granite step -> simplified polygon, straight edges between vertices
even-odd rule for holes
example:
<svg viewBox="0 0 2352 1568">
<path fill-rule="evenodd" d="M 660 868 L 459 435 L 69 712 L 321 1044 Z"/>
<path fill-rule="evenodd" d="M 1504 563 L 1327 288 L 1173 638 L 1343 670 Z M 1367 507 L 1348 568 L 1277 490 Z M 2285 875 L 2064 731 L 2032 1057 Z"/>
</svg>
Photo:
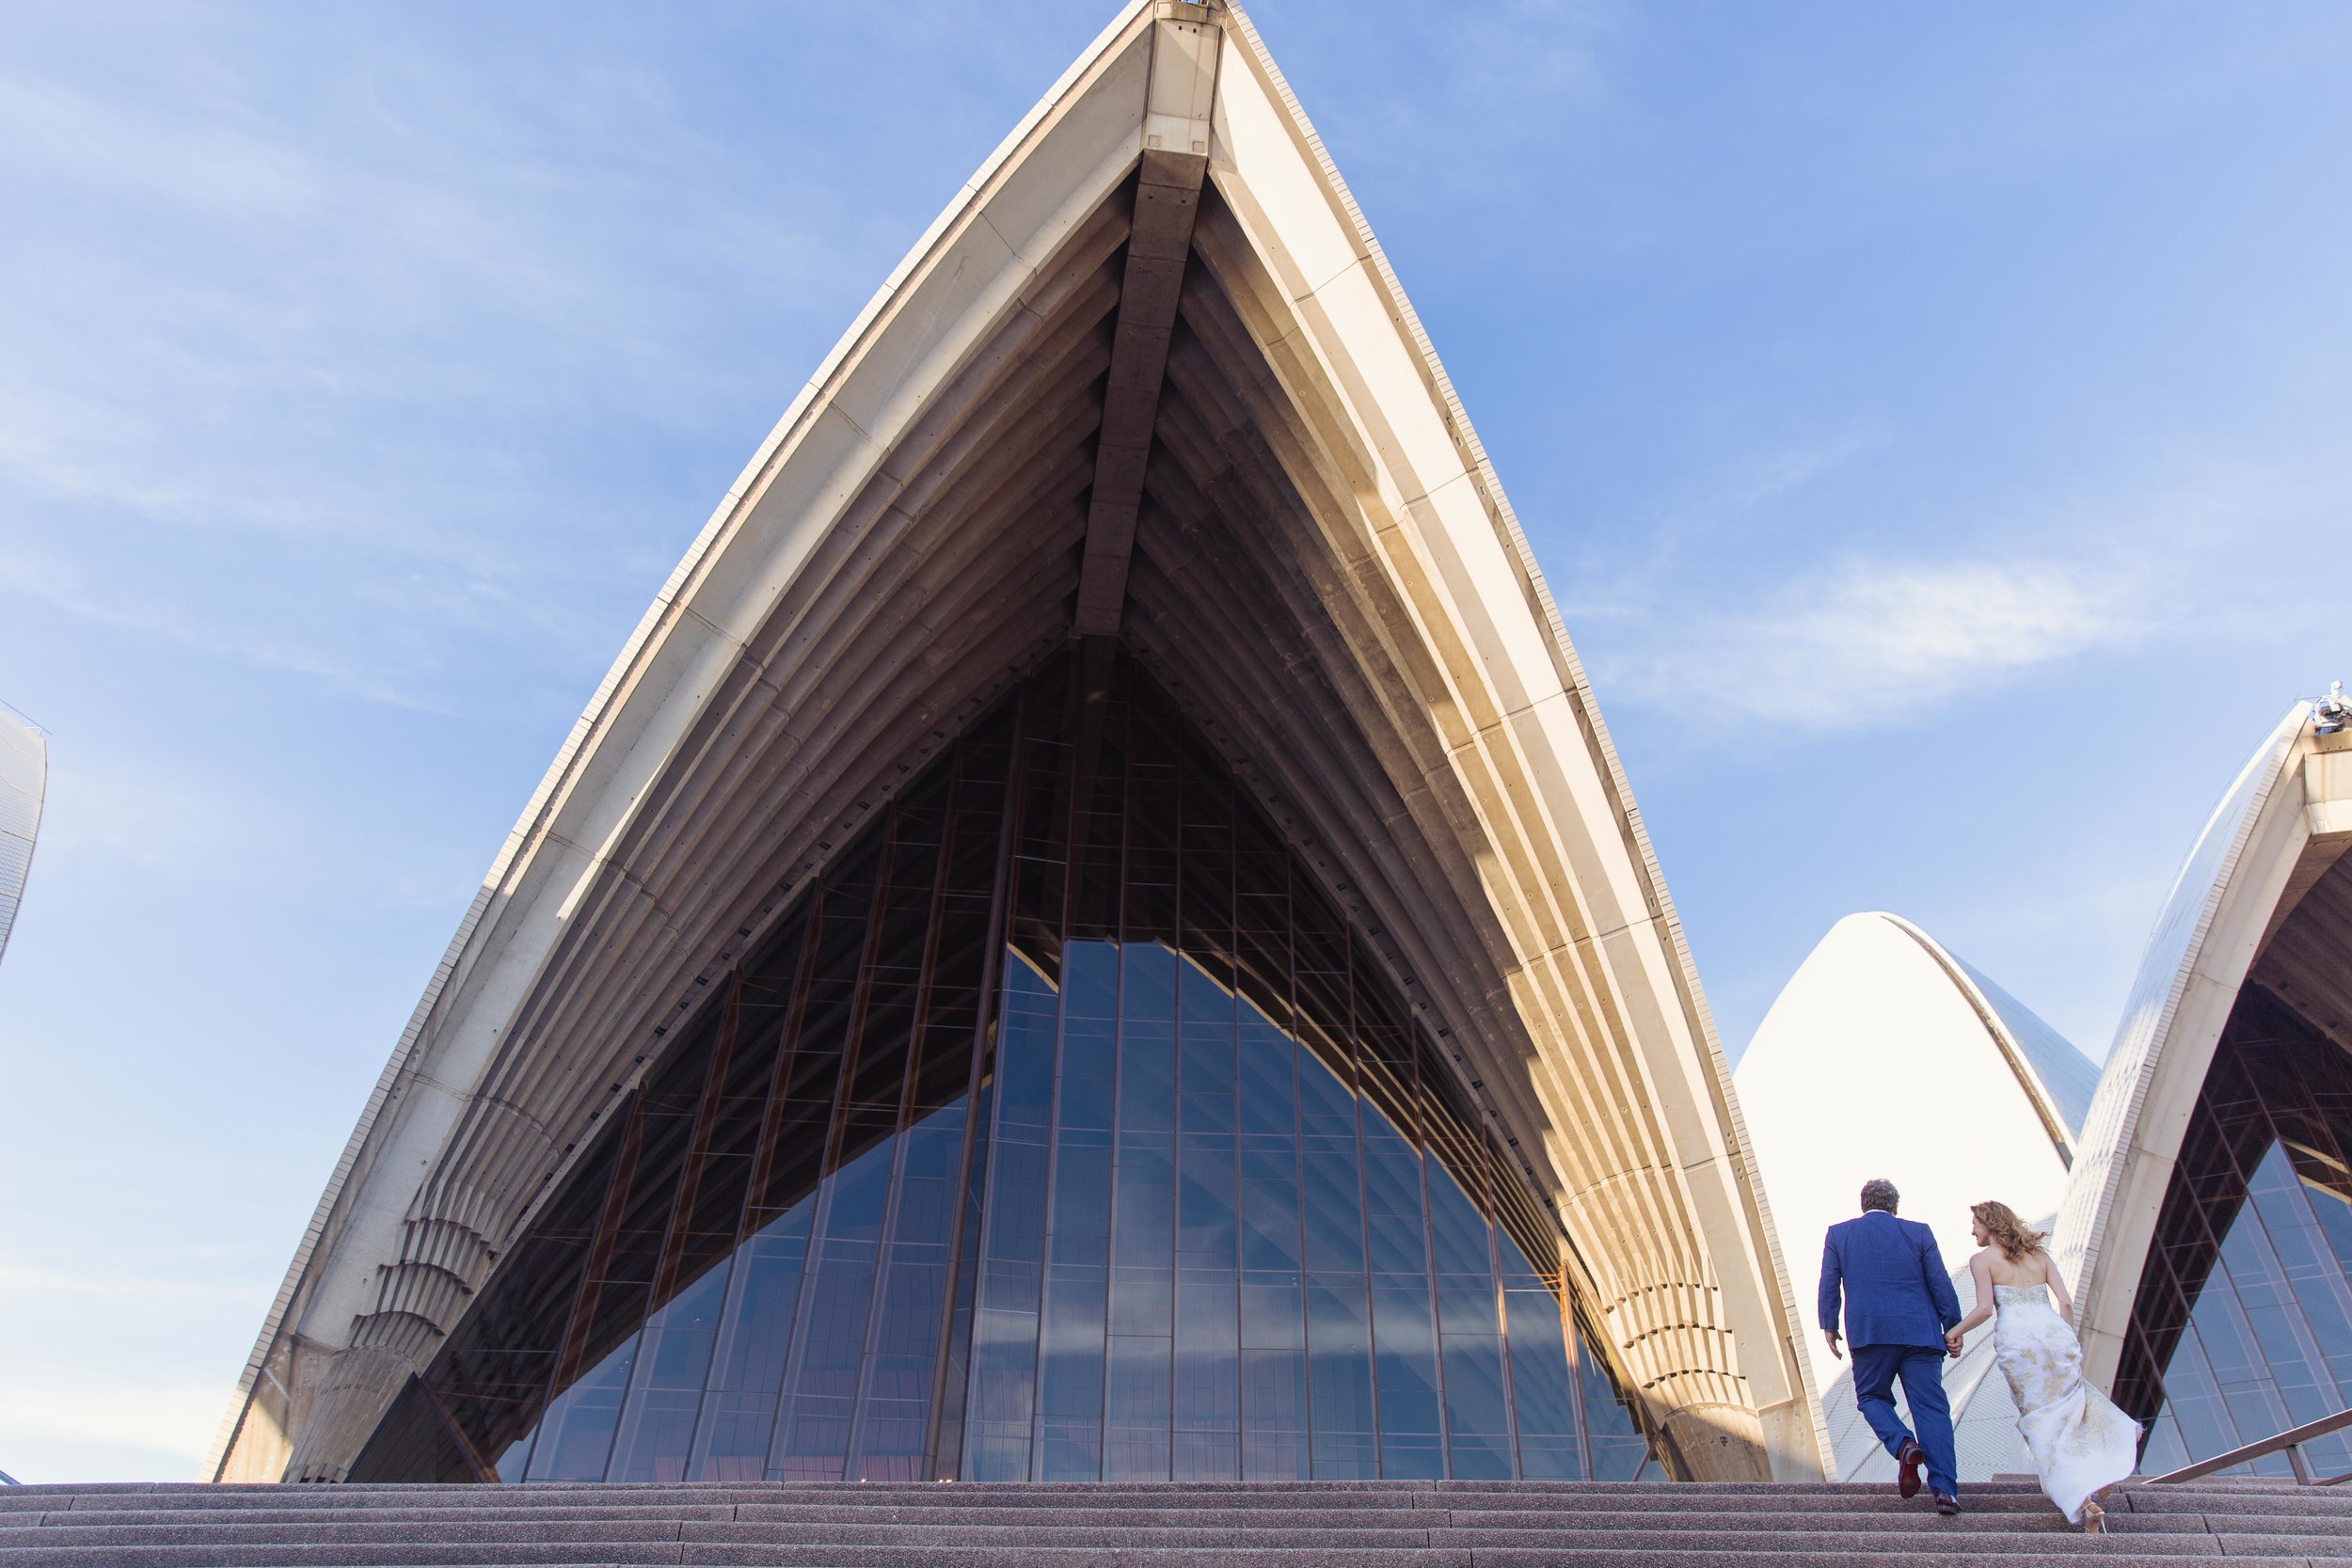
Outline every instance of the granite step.
<svg viewBox="0 0 2352 1568">
<path fill-rule="evenodd" d="M 664 1546 L 574 1548 L 532 1545 L 192 1547 L 183 1546 L 34 1547 L 4 1560 L 16 1568 L 437 1568 L 440 1565 L 510 1565 L 515 1568 L 633 1568 L 639 1564 L 755 1565 L 759 1568 L 1892 1568 L 1905 1559 L 1884 1551 L 1821 1550 L 1801 1544 L 1772 1548 L 1638 1550 L 1618 1546 L 1250 1549 L 1146 1547 L 949 1548 L 832 1545 L 804 1549 L 750 1545 L 675 1544 Z M 2296 1556 L 2230 1556 L 2229 1568 L 2338 1568 L 2342 1560 Z M 2182 1568 L 2183 1558 L 2122 1551 L 2098 1554 L 2101 1561 L 2122 1568 Z M 1937 1561 L 2045 1561 L 2049 1559 L 2021 1552 Z"/>
<path fill-rule="evenodd" d="M 1594 1510 L 1686 1514 L 1806 1514 L 1806 1511 L 1902 1515 L 1925 1506 L 1881 1488 L 1675 1488 L 1669 1491 L 1561 1486 L 1553 1490 L 1391 1483 L 1388 1491 L 1333 1491 L 1309 1486 L 1276 1488 L 1117 1488 L 1100 1483 L 1044 1483 L 1041 1486 L 948 1486 L 853 1488 L 790 1483 L 750 1488 L 682 1484 L 652 1487 L 451 1486 L 402 1488 L 342 1486 L 184 1486 L 181 1488 L 13 1488 L 0 1492 L 0 1513 L 51 1510 L 365 1510 L 429 1504 L 461 1510 L 638 1510 L 644 1507 L 953 1507 L 957 1510 L 1089 1510 L 1330 1512 Z M 1969 1488 L 1970 1514 L 2046 1514 L 2050 1507 L 2040 1492 Z"/>
<path fill-rule="evenodd" d="M 712 1484 L 495 1486 L 199 1486 L 164 1483 L 0 1488 L 0 1568 L 110 1564 L 213 1568 L 510 1563 L 514 1565 L 761 1564 L 773 1568 L 1890 1568 L 1906 1560 L 1947 1565 L 2080 1561 L 2175 1568 L 2190 1559 L 2228 1560 L 2232 1568 L 2352 1563 L 2352 1497 L 2243 1482 L 2126 1490 L 2112 1508 L 2110 1539 L 2074 1533 L 2029 1484 L 1969 1487 L 1966 1513 L 1950 1520 L 1881 1487 L 1387 1481 L 1341 1483 Z"/>
<path fill-rule="evenodd" d="M 1923 1505 L 1899 1515 L 1859 1515 L 1830 1511 L 1747 1517 L 1705 1512 L 1681 1514 L 1649 1512 L 1556 1511 L 1494 1512 L 1431 1510 L 1363 1511 L 1334 1516 L 1309 1510 L 1223 1513 L 1216 1511 L 922 1509 L 810 1507 L 779 1504 L 668 1511 L 650 1508 L 606 1512 L 582 1509 L 513 1511 L 420 1508 L 358 1511 L 237 1510 L 132 1511 L 75 1510 L 24 1514 L 15 1526 L 0 1514 L 0 1531 L 35 1528 L 319 1526 L 349 1527 L 463 1525 L 467 1522 L 592 1526 L 598 1522 L 765 1523 L 821 1526 L 876 1523 L 919 1527 L 1125 1529 L 1195 1527 L 1213 1521 L 1221 1528 L 1460 1529 L 1733 1532 L 1903 1528 L 1931 1516 Z M 1969 1513 L 1956 1519 L 1933 1518 L 1931 1528 L 1943 1534 L 2072 1532 L 2055 1513 L 1995 1515 Z M 2217 1516 L 2240 1531 L 2328 1533 L 2338 1528 L 2333 1521 L 2251 1514 Z M 2201 1533 L 2207 1529 L 2204 1514 L 2117 1515 L 2116 1528 L 2139 1533 Z"/>
<path fill-rule="evenodd" d="M 462 1523 L 97 1526 L 59 1532 L 49 1544 L 62 1545 L 496 1544 L 513 1543 L 615 1544 L 669 1542 L 769 1544 L 793 1547 L 829 1544 L 880 1545 L 1262 1547 L 1266 1548 L 1579 1545 L 1597 1541 L 1649 1549 L 1766 1549 L 1790 1539 L 1789 1531 L 1597 1528 L 1584 1524 L 1517 1528 L 1360 1528 L 1305 1526 L 1273 1528 L 1199 1523 L 1151 1528 L 972 1524 L 713 1522 L 548 1523 L 501 1520 Z M 1927 1554 L 1990 1550 L 2009 1538 L 1999 1531 L 1946 1531 L 1925 1520 L 1905 1529 L 1807 1529 L 1803 1538 L 1823 1549 Z M 2213 1536 L 2201 1532 L 2139 1534 L 2132 1549 L 2152 1555 L 2213 1556 Z M 2060 1554 L 2106 1545 L 2074 1532 L 2019 1532 L 2038 1552 Z"/>
</svg>

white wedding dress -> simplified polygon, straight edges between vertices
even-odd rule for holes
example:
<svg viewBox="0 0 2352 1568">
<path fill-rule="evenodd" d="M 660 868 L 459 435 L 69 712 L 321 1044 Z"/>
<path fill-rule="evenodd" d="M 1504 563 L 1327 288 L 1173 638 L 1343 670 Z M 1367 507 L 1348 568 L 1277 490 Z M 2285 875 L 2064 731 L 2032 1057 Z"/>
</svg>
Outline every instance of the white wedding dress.
<svg viewBox="0 0 2352 1568">
<path fill-rule="evenodd" d="M 2010 1386 L 2019 1415 L 2017 1425 L 2032 1457 L 2043 1490 L 2072 1523 L 2080 1523 L 2084 1502 L 2103 1488 L 2127 1478 L 2136 1469 L 2139 1427 L 2081 1377 L 2082 1352 L 2076 1336 L 2053 1307 L 2044 1285 L 1995 1287 L 1994 1357 Z"/>
</svg>

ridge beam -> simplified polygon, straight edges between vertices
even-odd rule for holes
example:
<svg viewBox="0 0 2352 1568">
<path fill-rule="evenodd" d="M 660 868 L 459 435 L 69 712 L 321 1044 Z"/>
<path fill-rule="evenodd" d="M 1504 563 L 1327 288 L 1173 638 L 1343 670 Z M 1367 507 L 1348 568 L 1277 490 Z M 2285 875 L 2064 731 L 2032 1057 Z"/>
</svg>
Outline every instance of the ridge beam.
<svg viewBox="0 0 2352 1568">
<path fill-rule="evenodd" d="M 1115 637 L 1120 627 L 1133 546 L 1168 356 L 1208 159 L 1211 117 L 1221 33 L 1208 7 L 1159 0 L 1138 180 L 1098 439 L 1073 630 L 1079 638 Z"/>
</svg>

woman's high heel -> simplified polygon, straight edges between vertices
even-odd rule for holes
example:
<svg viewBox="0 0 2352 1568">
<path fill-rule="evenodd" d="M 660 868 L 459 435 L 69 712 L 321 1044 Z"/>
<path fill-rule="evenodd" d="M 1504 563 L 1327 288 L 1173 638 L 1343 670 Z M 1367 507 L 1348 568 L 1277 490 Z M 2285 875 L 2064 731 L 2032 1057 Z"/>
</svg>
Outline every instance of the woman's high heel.
<svg viewBox="0 0 2352 1568">
<path fill-rule="evenodd" d="M 2086 1501 L 2081 1512 L 2081 1528 L 2083 1533 L 2104 1535 L 2106 1515 L 2104 1509 L 2095 1501 Z"/>
</svg>

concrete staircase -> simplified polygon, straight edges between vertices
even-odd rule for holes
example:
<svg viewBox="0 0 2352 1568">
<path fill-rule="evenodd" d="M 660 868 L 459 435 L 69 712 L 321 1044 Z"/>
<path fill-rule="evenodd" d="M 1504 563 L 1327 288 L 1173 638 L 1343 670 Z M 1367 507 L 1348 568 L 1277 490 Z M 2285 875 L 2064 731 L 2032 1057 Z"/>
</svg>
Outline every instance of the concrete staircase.
<svg viewBox="0 0 2352 1568">
<path fill-rule="evenodd" d="M 2128 1490 L 2110 1510 L 2111 1534 L 2102 1540 L 2074 1533 L 2030 1486 L 1973 1485 L 1956 1520 L 1877 1486 L 1388 1482 L 1300 1484 L 884 1485 L 215 1486 L 160 1484 L 0 1487 L 0 1568 L 151 1564 L 185 1568 L 290 1564 L 764 1564 L 806 1568 L 1883 1568 L 1915 1557 L 1938 1564 L 2065 1562 L 2086 1555 L 2137 1568 L 2227 1555 L 2233 1568 L 2352 1562 L 2352 1497 L 2254 1481 Z"/>
</svg>

